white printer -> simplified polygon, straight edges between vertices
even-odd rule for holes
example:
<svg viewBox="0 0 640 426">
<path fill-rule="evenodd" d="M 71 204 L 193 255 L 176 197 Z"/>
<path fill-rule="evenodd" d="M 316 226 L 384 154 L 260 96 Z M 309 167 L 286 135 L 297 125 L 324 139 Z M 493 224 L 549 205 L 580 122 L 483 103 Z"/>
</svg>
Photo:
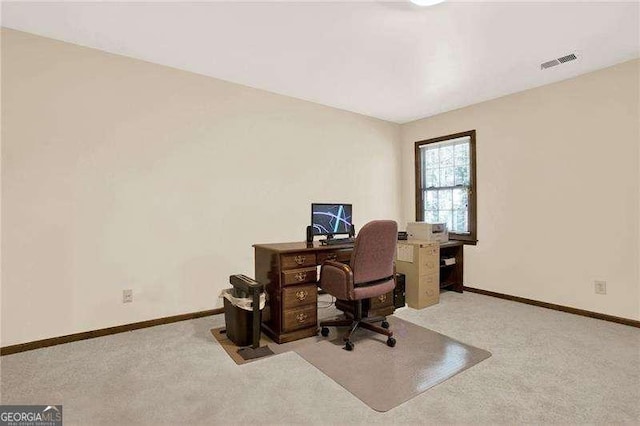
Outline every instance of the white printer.
<svg viewBox="0 0 640 426">
<path fill-rule="evenodd" d="M 437 241 L 441 243 L 448 242 L 449 238 L 446 223 L 438 223 L 416 222 L 408 222 L 406 230 L 408 240 Z"/>
</svg>

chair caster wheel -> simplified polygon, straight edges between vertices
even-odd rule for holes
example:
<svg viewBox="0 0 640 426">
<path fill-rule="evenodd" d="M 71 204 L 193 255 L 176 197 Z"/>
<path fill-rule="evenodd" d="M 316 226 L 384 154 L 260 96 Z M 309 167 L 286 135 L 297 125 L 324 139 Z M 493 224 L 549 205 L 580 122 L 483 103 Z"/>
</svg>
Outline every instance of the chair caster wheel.
<svg viewBox="0 0 640 426">
<path fill-rule="evenodd" d="M 322 327 L 321 330 L 321 334 L 323 337 L 327 337 L 329 334 L 329 329 L 326 327 Z"/>
<path fill-rule="evenodd" d="M 350 341 L 346 341 L 344 349 L 348 351 L 352 351 L 354 348 L 354 344 Z"/>
<path fill-rule="evenodd" d="M 383 322 L 382 320 L 381 327 L 387 329 L 389 328 L 389 324 L 385 319 Z"/>
<path fill-rule="evenodd" d="M 396 339 L 392 337 L 389 337 L 387 340 L 387 346 L 392 347 L 394 347 L 396 344 Z"/>
</svg>

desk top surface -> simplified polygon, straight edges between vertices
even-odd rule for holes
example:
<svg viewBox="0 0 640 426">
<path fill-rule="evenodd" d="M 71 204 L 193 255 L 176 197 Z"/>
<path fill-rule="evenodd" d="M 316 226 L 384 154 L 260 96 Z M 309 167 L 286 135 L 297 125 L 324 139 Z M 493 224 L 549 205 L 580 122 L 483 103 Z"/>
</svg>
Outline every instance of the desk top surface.
<svg viewBox="0 0 640 426">
<path fill-rule="evenodd" d="M 440 248 L 446 248 L 451 247 L 462 246 L 465 244 L 461 241 L 457 240 L 450 240 L 444 243 L 440 243 Z"/>
<path fill-rule="evenodd" d="M 322 245 L 319 241 L 315 241 L 311 244 L 307 244 L 304 240 L 299 242 L 270 243 L 262 244 L 254 244 L 253 247 L 284 253 L 306 251 L 323 251 L 345 249 L 353 249 L 353 243 L 348 244 Z M 439 244 L 441 248 L 460 246 L 464 244 L 460 241 L 450 240 L 449 242 Z"/>
<path fill-rule="evenodd" d="M 320 241 L 315 241 L 311 244 L 308 245 L 304 240 L 299 242 L 272 243 L 262 244 L 254 244 L 253 247 L 275 251 L 282 253 L 306 251 L 321 251 L 341 249 L 353 249 L 353 243 L 347 244 L 321 245 Z"/>
</svg>

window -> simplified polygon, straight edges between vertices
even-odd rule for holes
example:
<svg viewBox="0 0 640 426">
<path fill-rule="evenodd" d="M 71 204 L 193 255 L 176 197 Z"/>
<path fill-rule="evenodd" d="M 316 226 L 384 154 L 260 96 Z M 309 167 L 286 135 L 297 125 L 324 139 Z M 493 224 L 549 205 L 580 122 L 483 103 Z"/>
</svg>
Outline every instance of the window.
<svg viewBox="0 0 640 426">
<path fill-rule="evenodd" d="M 476 244 L 476 217 L 475 130 L 466 132 L 415 142 L 416 180 L 416 220 L 434 223 L 446 223 L 450 234 L 451 239 L 461 240 L 472 244 Z"/>
</svg>

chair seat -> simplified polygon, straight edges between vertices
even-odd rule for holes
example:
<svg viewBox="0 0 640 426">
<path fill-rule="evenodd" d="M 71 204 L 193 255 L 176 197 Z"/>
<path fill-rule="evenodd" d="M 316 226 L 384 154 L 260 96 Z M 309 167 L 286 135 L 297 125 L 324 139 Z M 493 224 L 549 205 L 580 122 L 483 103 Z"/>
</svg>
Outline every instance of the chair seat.
<svg viewBox="0 0 640 426">
<path fill-rule="evenodd" d="M 392 278 L 384 282 L 375 285 L 359 287 L 355 287 L 353 291 L 353 300 L 360 300 L 369 298 L 376 297 L 389 292 L 393 290 L 395 286 L 395 282 L 393 278 Z"/>
</svg>

